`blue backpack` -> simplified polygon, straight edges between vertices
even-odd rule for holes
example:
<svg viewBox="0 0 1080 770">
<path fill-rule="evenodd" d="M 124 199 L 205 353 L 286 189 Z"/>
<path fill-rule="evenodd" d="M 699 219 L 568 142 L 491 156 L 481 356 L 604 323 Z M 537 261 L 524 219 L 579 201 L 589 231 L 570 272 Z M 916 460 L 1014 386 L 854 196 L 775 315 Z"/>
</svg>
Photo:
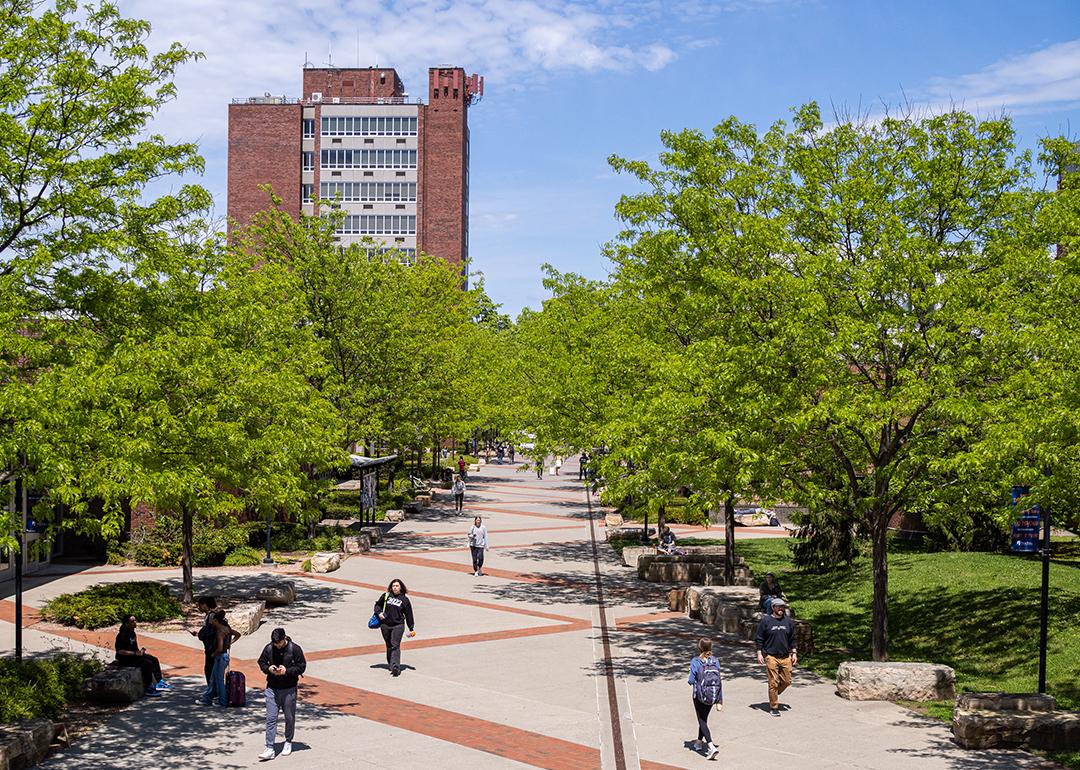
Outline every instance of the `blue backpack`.
<svg viewBox="0 0 1080 770">
<path fill-rule="evenodd" d="M 703 704 L 714 705 L 722 700 L 722 680 L 719 661 L 714 657 L 709 657 L 704 663 L 694 686 L 694 698 Z"/>
</svg>

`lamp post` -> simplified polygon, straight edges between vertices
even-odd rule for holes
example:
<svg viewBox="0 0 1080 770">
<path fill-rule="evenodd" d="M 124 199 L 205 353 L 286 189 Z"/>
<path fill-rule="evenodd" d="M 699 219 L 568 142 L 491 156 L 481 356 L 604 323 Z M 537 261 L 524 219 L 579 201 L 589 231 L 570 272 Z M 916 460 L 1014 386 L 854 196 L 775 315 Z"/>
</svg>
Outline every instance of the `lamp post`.
<svg viewBox="0 0 1080 770">
<path fill-rule="evenodd" d="M 271 553 L 271 509 L 268 507 L 266 517 L 266 554 L 263 560 L 263 565 L 272 565 L 274 562 Z"/>
<path fill-rule="evenodd" d="M 1043 508 L 1042 577 L 1041 588 L 1040 627 L 1039 667 L 1039 680 L 1038 691 L 1041 695 L 1046 693 L 1046 678 L 1048 634 L 1049 596 L 1049 581 L 1051 546 L 1050 542 L 1051 530 L 1051 509 L 1048 502 Z"/>
</svg>

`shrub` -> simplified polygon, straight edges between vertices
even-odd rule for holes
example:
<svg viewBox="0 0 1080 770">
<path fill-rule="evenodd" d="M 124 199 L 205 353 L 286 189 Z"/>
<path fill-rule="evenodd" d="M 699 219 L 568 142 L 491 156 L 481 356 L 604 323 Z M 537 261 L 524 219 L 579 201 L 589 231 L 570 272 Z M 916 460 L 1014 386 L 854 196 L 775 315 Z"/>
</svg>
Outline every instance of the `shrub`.
<svg viewBox="0 0 1080 770">
<path fill-rule="evenodd" d="M 859 545 L 853 528 L 849 523 L 822 518 L 802 525 L 797 529 L 789 543 L 793 562 L 797 569 L 808 572 L 827 572 L 843 568 L 850 568 L 859 553 Z"/>
<path fill-rule="evenodd" d="M 76 593 L 59 595 L 45 604 L 40 613 L 47 620 L 86 629 L 93 629 L 119 624 L 124 616 L 131 614 L 144 621 L 156 621 L 180 617 L 182 612 L 179 602 L 170 595 L 166 587 L 159 583 L 147 581 L 128 582 L 97 585 Z"/>
<path fill-rule="evenodd" d="M 312 572 L 312 567 L 311 558 L 307 558 L 303 563 L 301 567 L 302 571 L 307 572 Z"/>
<path fill-rule="evenodd" d="M 102 670 L 102 664 L 94 658 L 86 658 L 71 654 L 61 654 L 51 659 L 29 660 L 18 663 L 12 659 L 0 659 L 0 724 L 21 720 L 37 718 L 57 718 L 66 704 L 81 698 L 81 681 Z"/>
<path fill-rule="evenodd" d="M 254 566 L 260 564 L 262 559 L 262 554 L 257 550 L 249 546 L 242 546 L 228 553 L 224 560 L 224 566 Z"/>
<path fill-rule="evenodd" d="M 159 515 L 151 527 L 145 527 L 133 532 L 128 547 L 128 557 L 140 566 L 177 566 L 182 560 L 182 538 L 179 521 L 169 515 Z M 248 525 L 229 521 L 220 526 L 196 526 L 193 535 L 193 566 L 221 566 L 228 552 L 248 544 L 249 532 Z"/>
</svg>

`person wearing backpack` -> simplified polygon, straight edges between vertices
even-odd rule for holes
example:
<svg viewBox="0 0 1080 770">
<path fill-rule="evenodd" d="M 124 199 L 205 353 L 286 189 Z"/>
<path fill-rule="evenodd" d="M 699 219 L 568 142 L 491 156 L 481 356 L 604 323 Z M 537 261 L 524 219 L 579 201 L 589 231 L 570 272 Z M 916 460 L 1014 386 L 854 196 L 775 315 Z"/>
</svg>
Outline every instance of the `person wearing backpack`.
<svg viewBox="0 0 1080 770">
<path fill-rule="evenodd" d="M 688 682 L 693 688 L 693 702 L 698 724 L 698 732 L 695 744 L 696 750 L 706 749 L 706 759 L 713 760 L 717 755 L 720 749 L 713 741 L 707 722 L 711 708 L 722 709 L 723 703 L 722 680 L 719 661 L 712 655 L 712 641 L 702 637 L 698 643 L 698 654 L 691 660 Z"/>
<path fill-rule="evenodd" d="M 387 663 L 392 676 L 396 677 L 400 675 L 400 646 L 406 624 L 409 630 L 408 638 L 415 637 L 413 612 L 405 584 L 399 579 L 394 579 L 389 584 L 386 593 L 375 602 L 374 611 L 380 622 L 379 627 L 385 642 Z"/>
<path fill-rule="evenodd" d="M 283 713 L 285 722 L 285 742 L 280 756 L 291 755 L 294 735 L 298 680 L 306 670 L 306 660 L 302 649 L 289 638 L 283 628 L 275 628 L 271 634 L 271 642 L 265 646 L 258 661 L 259 668 L 267 677 L 265 696 L 266 711 L 265 750 L 258 757 L 261 762 L 275 759 L 275 743 L 279 713 Z"/>
<path fill-rule="evenodd" d="M 452 491 L 455 503 L 455 510 L 459 513 L 463 511 L 463 502 L 464 494 L 466 490 L 466 486 L 460 475 L 455 478 L 452 487 Z"/>
</svg>

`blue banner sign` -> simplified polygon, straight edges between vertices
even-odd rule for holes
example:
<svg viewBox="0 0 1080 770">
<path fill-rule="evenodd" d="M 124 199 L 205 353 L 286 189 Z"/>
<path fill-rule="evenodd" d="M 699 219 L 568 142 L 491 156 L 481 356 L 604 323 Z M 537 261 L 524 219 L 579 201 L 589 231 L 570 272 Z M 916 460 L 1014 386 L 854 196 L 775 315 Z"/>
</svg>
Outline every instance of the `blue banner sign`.
<svg viewBox="0 0 1080 770">
<path fill-rule="evenodd" d="M 1021 510 L 1021 500 L 1030 492 L 1028 487 L 1013 486 L 1011 498 L 1014 511 L 1019 511 L 1019 516 L 1012 526 L 1011 549 L 1014 553 L 1024 553 L 1029 554 L 1038 553 L 1041 540 L 1041 525 L 1042 519 L 1040 506 L 1036 505 Z"/>
</svg>

